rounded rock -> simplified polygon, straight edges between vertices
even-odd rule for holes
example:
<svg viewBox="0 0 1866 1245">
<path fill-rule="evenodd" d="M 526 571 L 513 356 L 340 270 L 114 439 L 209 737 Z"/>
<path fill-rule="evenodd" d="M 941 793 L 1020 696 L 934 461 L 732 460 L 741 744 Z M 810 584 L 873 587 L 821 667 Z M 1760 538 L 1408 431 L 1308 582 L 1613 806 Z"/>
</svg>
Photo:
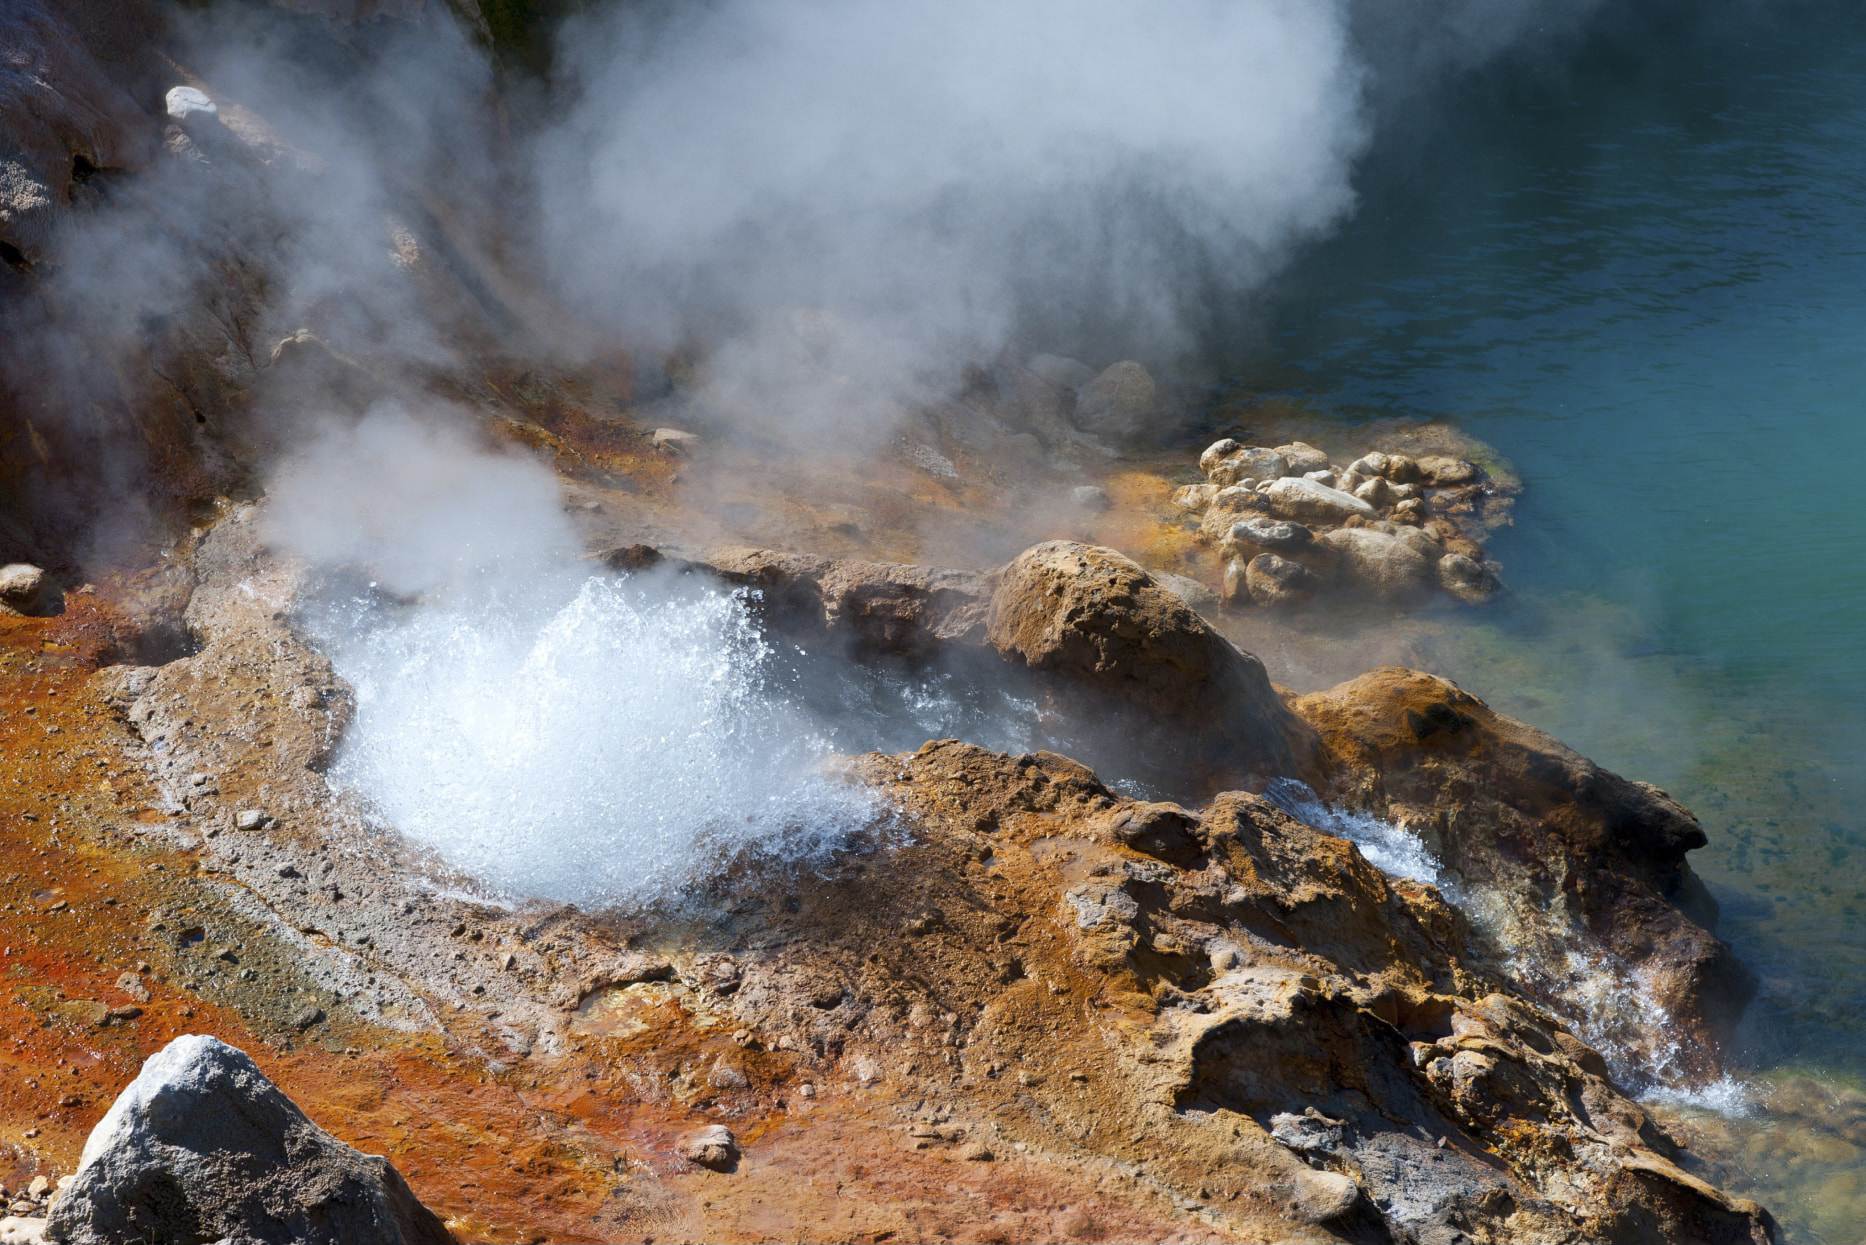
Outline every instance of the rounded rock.
<svg viewBox="0 0 1866 1245">
<path fill-rule="evenodd" d="M 1469 461 L 1445 455 L 1428 455 L 1418 459 L 1416 465 L 1423 483 L 1433 487 L 1453 487 L 1473 483 L 1478 479 L 1479 469 Z"/>
<path fill-rule="evenodd" d="M 1353 495 L 1381 510 L 1391 508 L 1397 501 L 1393 486 L 1384 478 L 1376 475 L 1366 480 L 1353 490 Z"/>
<path fill-rule="evenodd" d="M 1298 441 L 1275 447 L 1275 452 L 1283 456 L 1287 462 L 1291 473 L 1297 475 L 1302 475 L 1312 471 L 1328 469 L 1329 461 L 1327 454 L 1318 448 L 1303 442 Z"/>
<path fill-rule="evenodd" d="M 1243 447 L 1235 439 L 1227 437 L 1215 441 L 1203 451 L 1198 461 L 1200 469 L 1208 475 L 1216 465 Z"/>
<path fill-rule="evenodd" d="M 1153 414 L 1155 382 L 1145 368 L 1135 361 L 1122 361 L 1107 368 L 1079 391 L 1074 417 L 1076 424 L 1086 432 L 1119 440 L 1133 439 L 1145 432 Z"/>
<path fill-rule="evenodd" d="M 1284 478 L 1276 481 L 1265 490 L 1271 511 L 1281 518 L 1340 523 L 1352 515 L 1372 520 L 1378 513 L 1371 505 L 1352 495 L 1312 480 L 1297 478 Z"/>
<path fill-rule="evenodd" d="M 1313 531 L 1301 523 L 1260 518 L 1253 518 L 1236 522 L 1230 530 L 1230 539 L 1235 542 L 1254 546 L 1258 548 L 1278 552 L 1307 548 L 1315 540 Z"/>
<path fill-rule="evenodd" d="M 1075 359 L 1051 354 L 1040 354 L 1030 359 L 1026 365 L 1027 370 L 1056 389 L 1078 391 L 1094 380 L 1096 374 L 1093 369 Z"/>
<path fill-rule="evenodd" d="M 1273 480 L 1287 473 L 1287 461 L 1274 451 L 1259 447 L 1245 447 L 1236 450 L 1207 468 L 1208 477 L 1212 483 L 1221 487 L 1238 484 L 1247 479 L 1258 480 Z"/>
<path fill-rule="evenodd" d="M 13 563 L 0 568 L 0 604 L 21 613 L 31 613 L 41 606 L 46 587 L 46 574 L 40 567 L 25 563 Z"/>
<path fill-rule="evenodd" d="M 1267 552 L 1258 555 L 1246 564 L 1244 578 L 1250 598 L 1258 605 L 1268 607 L 1287 607 L 1302 604 L 1312 599 L 1321 585 L 1318 577 L 1304 565 Z"/>
<path fill-rule="evenodd" d="M 1298 1173 L 1292 1208 L 1298 1218 L 1307 1223 L 1319 1225 L 1338 1221 L 1350 1213 L 1359 1201 L 1361 1189 L 1351 1177 L 1338 1172 L 1304 1169 Z"/>
<path fill-rule="evenodd" d="M 736 1164 L 739 1154 L 736 1139 L 730 1130 L 722 1125 L 711 1125 L 681 1139 L 679 1153 L 689 1161 L 699 1166 L 718 1171 L 731 1170 Z"/>
<path fill-rule="evenodd" d="M 172 120 L 184 122 L 218 118 L 218 107 L 205 92 L 191 86 L 176 86 L 167 92 L 164 99 L 166 113 Z"/>
<path fill-rule="evenodd" d="M 1432 576 L 1432 562 L 1407 539 L 1369 527 L 1340 528 L 1324 534 L 1319 540 L 1340 554 L 1339 566 L 1350 581 L 1384 600 L 1405 603 L 1418 599 L 1428 591 Z"/>
</svg>

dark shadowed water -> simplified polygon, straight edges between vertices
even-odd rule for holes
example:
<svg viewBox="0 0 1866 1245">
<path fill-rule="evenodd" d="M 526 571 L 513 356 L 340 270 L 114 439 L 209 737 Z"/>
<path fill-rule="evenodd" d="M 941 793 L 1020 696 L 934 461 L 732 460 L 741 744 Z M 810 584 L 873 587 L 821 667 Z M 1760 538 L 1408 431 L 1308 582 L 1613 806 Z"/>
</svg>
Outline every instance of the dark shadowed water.
<svg viewBox="0 0 1866 1245">
<path fill-rule="evenodd" d="M 1555 69 L 1519 67 L 1475 83 L 1385 142 L 1361 175 L 1362 211 L 1339 236 L 1301 259 L 1229 368 L 1255 390 L 1288 391 L 1330 411 L 1447 418 L 1502 450 L 1526 481 L 1516 529 L 1497 543 L 1516 597 L 1446 643 L 1443 673 L 1614 768 L 1662 784 L 1701 813 L 1713 842 L 1693 860 L 1725 907 L 1721 930 L 1764 981 L 1745 1028 L 1737 1075 L 1746 1092 L 1677 1107 L 1674 1117 L 1729 1181 L 1775 1206 L 1791 1240 L 1866 1241 L 1866 860 L 1866 623 L 1866 29 L 1866 5 L 1714 5 L 1655 39 L 1604 41 Z"/>
</svg>

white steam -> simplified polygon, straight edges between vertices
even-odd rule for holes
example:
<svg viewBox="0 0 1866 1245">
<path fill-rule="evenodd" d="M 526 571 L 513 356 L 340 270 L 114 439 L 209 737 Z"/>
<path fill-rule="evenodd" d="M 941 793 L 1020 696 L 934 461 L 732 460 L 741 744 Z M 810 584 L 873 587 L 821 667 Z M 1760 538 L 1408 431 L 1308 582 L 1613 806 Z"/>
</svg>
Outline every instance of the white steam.
<svg viewBox="0 0 1866 1245">
<path fill-rule="evenodd" d="M 331 779 L 361 792 L 394 827 L 497 890 L 594 905 L 664 899 L 746 852 L 803 860 L 835 847 L 873 815 L 865 793 L 819 772 L 828 747 L 766 683 L 770 652 L 739 596 L 640 576 L 622 582 L 579 570 L 551 475 L 534 462 L 482 451 L 453 431 L 380 409 L 352 429 L 332 430 L 274 484 L 269 535 L 334 577 L 366 568 L 373 581 L 333 588 L 307 612 L 310 630 L 356 693 L 357 708 Z"/>
<path fill-rule="evenodd" d="M 1249 289 L 1298 241 L 1327 229 L 1351 207 L 1348 171 L 1367 134 L 1342 5 L 1304 0 L 1137 4 L 1108 0 L 960 0 L 938 5 L 730 0 L 653 22 L 626 11 L 573 23 L 561 45 L 580 102 L 543 142 L 540 201 L 557 278 L 584 311 L 637 340 L 670 347 L 694 338 L 714 347 L 712 377 L 726 393 L 797 395 L 786 420 L 815 422 L 834 381 L 846 378 L 882 397 L 910 398 L 917 382 L 956 376 L 956 364 L 991 356 L 1018 333 L 1047 335 L 1034 346 L 1078 347 L 1095 335 L 1132 354 L 1179 350 L 1209 288 Z M 823 383 L 799 395 L 796 382 L 814 371 Z"/>
</svg>

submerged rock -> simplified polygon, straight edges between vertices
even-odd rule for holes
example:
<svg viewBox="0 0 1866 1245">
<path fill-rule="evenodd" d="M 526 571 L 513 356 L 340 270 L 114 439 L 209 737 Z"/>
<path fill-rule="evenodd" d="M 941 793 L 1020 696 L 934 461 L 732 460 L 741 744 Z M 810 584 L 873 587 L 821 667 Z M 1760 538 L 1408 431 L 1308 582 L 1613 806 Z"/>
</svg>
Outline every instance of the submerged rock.
<svg viewBox="0 0 1866 1245">
<path fill-rule="evenodd" d="M 421 1205 L 387 1159 L 364 1155 L 319 1129 L 240 1051 L 210 1036 L 179 1037 L 147 1061 L 88 1138 L 75 1177 L 51 1209 L 46 1239 L 66 1245 L 108 1245 L 128 1241 L 203 1242 L 224 1239 L 268 1245 L 342 1245 L 363 1240 L 384 1245 L 450 1245 L 455 1240 L 438 1217 Z"/>
<path fill-rule="evenodd" d="M 1474 603 L 1486 600 L 1500 590 L 1501 584 L 1494 574 L 1482 564 L 1461 554 L 1449 553 L 1437 561 L 1436 574 L 1439 585 L 1445 592 L 1462 600 Z"/>
</svg>

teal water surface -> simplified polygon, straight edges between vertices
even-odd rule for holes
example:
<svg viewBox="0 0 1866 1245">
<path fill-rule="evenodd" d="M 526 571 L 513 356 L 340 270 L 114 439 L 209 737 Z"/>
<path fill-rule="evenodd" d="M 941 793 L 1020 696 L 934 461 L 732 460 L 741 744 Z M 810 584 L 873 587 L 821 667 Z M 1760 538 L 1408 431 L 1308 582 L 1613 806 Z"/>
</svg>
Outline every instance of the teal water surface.
<svg viewBox="0 0 1866 1245">
<path fill-rule="evenodd" d="M 1496 542 L 1515 600 L 1478 619 L 1443 655 L 1447 674 L 1608 765 L 1664 785 L 1700 812 L 1713 843 L 1693 860 L 1725 908 L 1720 929 L 1763 981 L 1742 1033 L 1736 1073 L 1754 1083 L 1749 1114 L 1709 1120 L 1704 1145 L 1722 1149 L 1723 1174 L 1777 1206 L 1791 1240 L 1866 1240 L 1866 1130 L 1857 1091 L 1866 1081 L 1866 789 L 1866 542 L 1859 519 L 1866 463 L 1866 6 L 1715 5 L 1643 42 L 1604 38 L 1553 66 L 1518 66 L 1460 86 L 1414 118 L 1398 121 L 1360 173 L 1361 211 L 1339 235 L 1303 257 L 1281 282 L 1228 369 L 1254 391 L 1283 391 L 1343 415 L 1443 417 L 1500 449 L 1526 482 L 1515 529 Z"/>
</svg>

